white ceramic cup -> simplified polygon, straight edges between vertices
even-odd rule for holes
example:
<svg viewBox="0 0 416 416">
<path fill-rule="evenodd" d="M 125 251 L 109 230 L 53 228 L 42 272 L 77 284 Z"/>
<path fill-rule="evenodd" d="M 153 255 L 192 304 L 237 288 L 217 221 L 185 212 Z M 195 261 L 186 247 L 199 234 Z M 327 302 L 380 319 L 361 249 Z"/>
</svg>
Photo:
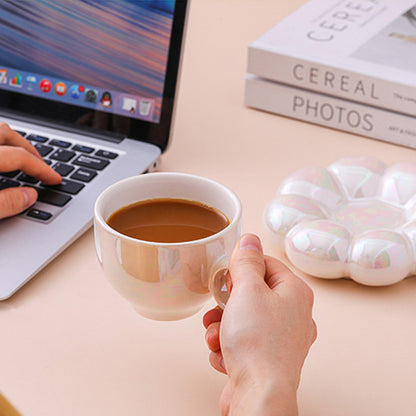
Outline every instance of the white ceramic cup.
<svg viewBox="0 0 416 416">
<path fill-rule="evenodd" d="M 228 297 L 225 285 L 225 276 L 231 254 L 241 234 L 242 213 L 241 204 L 238 198 L 231 190 L 220 184 L 207 178 L 181 173 L 161 172 L 130 177 L 114 184 L 101 193 L 96 202 L 94 212 L 94 228 L 96 252 L 106 276 L 115 289 L 134 306 L 137 312 L 148 318 L 159 320 L 175 320 L 185 318 L 199 311 L 212 294 L 220 306 L 224 305 Z M 161 243 L 145 241 L 129 237 L 114 230 L 106 222 L 110 215 L 122 207 L 136 202 L 156 198 L 178 198 L 201 202 L 217 209 L 226 215 L 230 222 L 228 226 L 214 235 L 198 240 L 176 243 Z"/>
</svg>

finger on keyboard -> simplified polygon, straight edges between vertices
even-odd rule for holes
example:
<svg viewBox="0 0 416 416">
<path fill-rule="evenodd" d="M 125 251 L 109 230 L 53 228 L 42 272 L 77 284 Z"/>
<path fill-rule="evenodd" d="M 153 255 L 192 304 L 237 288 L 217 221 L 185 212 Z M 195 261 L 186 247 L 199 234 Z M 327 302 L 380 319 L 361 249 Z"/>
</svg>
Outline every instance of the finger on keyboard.
<svg viewBox="0 0 416 416">
<path fill-rule="evenodd" d="M 62 177 L 56 172 L 41 159 L 38 158 L 21 147 L 9 146 L 0 146 L 0 172 L 8 172 L 16 170 L 20 170 L 28 175 L 36 178 L 46 184 L 53 185 L 60 183 Z"/>
<path fill-rule="evenodd" d="M 42 158 L 39 153 L 30 142 L 23 137 L 17 132 L 12 129 L 5 123 L 0 123 L 0 145 L 3 144 L 5 145 L 21 147 L 30 153 L 37 157 L 41 159 Z"/>
</svg>

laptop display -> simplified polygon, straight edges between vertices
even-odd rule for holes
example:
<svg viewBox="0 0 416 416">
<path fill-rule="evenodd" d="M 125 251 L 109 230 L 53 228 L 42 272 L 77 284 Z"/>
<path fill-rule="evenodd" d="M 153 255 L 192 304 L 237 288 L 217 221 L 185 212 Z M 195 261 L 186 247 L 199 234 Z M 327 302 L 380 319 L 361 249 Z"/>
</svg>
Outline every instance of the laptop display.
<svg viewBox="0 0 416 416">
<path fill-rule="evenodd" d="M 30 111 L 35 117 L 50 118 L 68 125 L 108 131 L 142 139 L 150 129 L 155 135 L 154 142 L 164 149 L 163 137 L 170 122 L 170 114 L 164 106 L 169 106 L 174 93 L 169 87 L 177 74 L 176 54 L 168 51 L 180 47 L 181 34 L 172 25 L 183 17 L 185 2 L 172 0 L 119 1 L 81 1 L 49 0 L 24 2 L 17 0 L 0 3 L 0 106 L 10 111 Z"/>
</svg>

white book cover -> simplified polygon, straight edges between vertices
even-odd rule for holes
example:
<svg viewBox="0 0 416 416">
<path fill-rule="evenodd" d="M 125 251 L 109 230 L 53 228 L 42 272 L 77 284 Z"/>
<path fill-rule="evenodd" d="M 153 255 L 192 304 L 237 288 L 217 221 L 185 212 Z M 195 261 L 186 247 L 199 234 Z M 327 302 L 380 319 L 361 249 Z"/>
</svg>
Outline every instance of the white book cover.
<svg viewBox="0 0 416 416">
<path fill-rule="evenodd" d="M 311 0 L 248 46 L 247 72 L 265 78 L 340 97 L 416 116 L 416 0 Z"/>
<path fill-rule="evenodd" d="M 416 118 L 405 114 L 393 112 L 383 109 L 292 86 L 268 80 L 248 74 L 245 81 L 245 104 L 250 107 L 323 126 L 409 147 L 416 148 Z"/>
</svg>

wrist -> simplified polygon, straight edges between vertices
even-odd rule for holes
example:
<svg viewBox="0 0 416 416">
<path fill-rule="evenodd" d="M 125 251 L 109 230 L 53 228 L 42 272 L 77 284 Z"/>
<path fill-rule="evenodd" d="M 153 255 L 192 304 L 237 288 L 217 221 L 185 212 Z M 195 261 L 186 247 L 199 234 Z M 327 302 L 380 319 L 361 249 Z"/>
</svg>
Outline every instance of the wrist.
<svg viewBox="0 0 416 416">
<path fill-rule="evenodd" d="M 293 388 L 287 383 L 279 383 L 273 380 L 267 380 L 262 383 L 251 383 L 243 385 L 235 385 L 233 388 L 233 396 L 230 408 L 230 416 L 297 416 L 298 412 L 296 395 L 297 387 Z"/>
</svg>

